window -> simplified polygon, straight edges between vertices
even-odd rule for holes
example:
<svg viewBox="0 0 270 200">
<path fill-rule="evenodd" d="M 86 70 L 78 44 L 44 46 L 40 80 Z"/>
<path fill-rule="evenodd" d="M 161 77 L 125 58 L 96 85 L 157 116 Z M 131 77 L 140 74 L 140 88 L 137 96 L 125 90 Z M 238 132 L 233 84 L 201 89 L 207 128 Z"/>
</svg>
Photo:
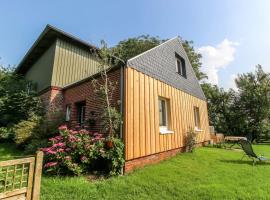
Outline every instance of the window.
<svg viewBox="0 0 270 200">
<path fill-rule="evenodd" d="M 77 103 L 77 119 L 80 126 L 82 127 L 84 126 L 85 118 L 85 113 L 86 109 L 85 102 L 81 102 Z"/>
<path fill-rule="evenodd" d="M 70 121 L 71 110 L 71 106 L 70 105 L 66 105 L 66 120 L 67 122 Z"/>
<path fill-rule="evenodd" d="M 159 97 L 159 119 L 160 133 L 164 134 L 169 133 L 173 133 L 173 131 L 170 131 L 169 128 L 169 122 L 170 120 L 169 115 L 170 117 L 169 113 L 170 111 L 169 104 L 169 100 L 161 97 Z"/>
<path fill-rule="evenodd" d="M 195 125 L 195 129 L 200 130 L 201 128 L 200 120 L 199 107 L 196 107 L 195 105 L 194 110 L 194 115 Z"/>
<path fill-rule="evenodd" d="M 175 54 L 176 60 L 176 69 L 177 73 L 178 73 L 182 76 L 186 78 L 186 70 L 185 61 L 182 57 L 177 54 Z"/>
</svg>

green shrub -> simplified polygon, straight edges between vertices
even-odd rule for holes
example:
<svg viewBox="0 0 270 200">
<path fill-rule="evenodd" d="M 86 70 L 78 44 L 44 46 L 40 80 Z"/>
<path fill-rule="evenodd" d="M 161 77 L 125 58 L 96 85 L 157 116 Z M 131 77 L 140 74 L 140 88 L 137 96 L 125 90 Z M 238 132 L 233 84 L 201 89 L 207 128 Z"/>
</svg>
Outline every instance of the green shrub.
<svg viewBox="0 0 270 200">
<path fill-rule="evenodd" d="M 32 133 L 27 134 L 27 139 L 23 146 L 24 147 L 26 152 L 29 153 L 34 153 L 39 149 L 48 146 L 48 139 L 58 134 L 58 127 L 64 122 L 63 113 L 62 111 L 56 111 L 58 112 L 51 113 L 50 116 L 51 121 L 45 116 L 36 116 L 34 115 L 29 119 L 30 123 L 35 122 L 36 124 L 34 128 L 32 129 Z"/>
<path fill-rule="evenodd" d="M 24 120 L 20 122 L 14 126 L 14 132 L 15 136 L 14 140 L 17 145 L 21 147 L 24 147 L 31 138 L 31 137 L 34 133 L 36 129 L 39 124 L 39 122 L 40 118 L 36 116 L 33 116 L 29 119 L 31 120 Z"/>
<path fill-rule="evenodd" d="M 31 138 L 27 144 L 25 146 L 25 152 L 30 154 L 34 153 L 41 148 L 47 147 L 48 145 L 48 139 L 44 139 L 40 138 L 41 139 L 35 139 Z"/>
<path fill-rule="evenodd" d="M 193 130 L 189 130 L 187 133 L 186 140 L 186 152 L 193 152 L 195 148 L 196 142 L 196 134 Z"/>
<path fill-rule="evenodd" d="M 2 127 L 0 127 L 0 142 L 7 141 L 11 141 L 14 137 L 14 133 L 12 128 Z"/>
</svg>

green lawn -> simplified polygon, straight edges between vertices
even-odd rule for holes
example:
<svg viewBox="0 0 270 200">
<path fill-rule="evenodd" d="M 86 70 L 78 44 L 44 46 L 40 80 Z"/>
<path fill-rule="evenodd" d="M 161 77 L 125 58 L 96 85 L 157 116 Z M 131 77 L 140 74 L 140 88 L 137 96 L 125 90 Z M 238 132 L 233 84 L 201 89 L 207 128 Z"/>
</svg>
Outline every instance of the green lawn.
<svg viewBox="0 0 270 200">
<path fill-rule="evenodd" d="M 216 199 L 270 199 L 270 164 L 258 164 L 253 167 L 250 161 L 240 161 L 243 152 L 206 147 L 197 149 L 195 153 L 191 154 L 189 153 L 181 154 L 171 159 L 155 165 L 149 166 L 125 176 L 108 179 L 103 181 L 89 182 L 83 177 L 66 178 L 52 177 L 43 177 L 42 184 L 42 200 L 52 200 L 63 199 L 67 200 L 88 199 L 157 199 Z M 10 145 L 0 145 L 0 153 L 5 155 L 5 160 L 18 152 Z M 253 147 L 257 153 L 270 157 L 270 146 L 264 145 L 258 145 Z"/>
</svg>

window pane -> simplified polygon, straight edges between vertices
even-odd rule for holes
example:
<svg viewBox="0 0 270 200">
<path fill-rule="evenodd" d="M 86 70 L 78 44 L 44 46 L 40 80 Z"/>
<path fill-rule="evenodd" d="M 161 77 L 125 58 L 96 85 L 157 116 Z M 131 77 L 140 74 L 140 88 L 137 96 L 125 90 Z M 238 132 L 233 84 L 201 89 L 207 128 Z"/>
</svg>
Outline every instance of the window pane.
<svg viewBox="0 0 270 200">
<path fill-rule="evenodd" d="M 160 99 L 159 100 L 159 125 L 162 126 L 162 103 Z"/>
<path fill-rule="evenodd" d="M 162 99 L 159 99 L 159 125 L 162 126 L 167 126 L 167 112 L 166 105 L 166 101 Z"/>
<path fill-rule="evenodd" d="M 66 121 L 70 121 L 71 107 L 72 106 L 68 105 L 66 107 Z"/>
<path fill-rule="evenodd" d="M 181 75 L 185 77 L 186 79 L 186 73 L 185 60 L 183 59 L 181 59 Z"/>
<path fill-rule="evenodd" d="M 176 71 L 182 76 L 186 78 L 187 78 L 186 73 L 186 68 L 185 59 L 181 57 L 181 56 L 176 53 L 175 52 L 176 64 Z"/>
<path fill-rule="evenodd" d="M 200 128 L 200 121 L 199 108 L 198 107 L 194 107 L 194 113 L 195 127 Z"/>
<path fill-rule="evenodd" d="M 182 75 L 182 68 L 181 63 L 179 59 L 177 59 L 177 67 L 178 73 Z"/>
<path fill-rule="evenodd" d="M 85 104 L 85 102 L 80 102 L 82 103 L 78 103 L 77 106 L 77 112 L 78 122 L 81 127 L 85 126 L 84 125 L 85 117 L 85 107 L 86 109 Z"/>
</svg>

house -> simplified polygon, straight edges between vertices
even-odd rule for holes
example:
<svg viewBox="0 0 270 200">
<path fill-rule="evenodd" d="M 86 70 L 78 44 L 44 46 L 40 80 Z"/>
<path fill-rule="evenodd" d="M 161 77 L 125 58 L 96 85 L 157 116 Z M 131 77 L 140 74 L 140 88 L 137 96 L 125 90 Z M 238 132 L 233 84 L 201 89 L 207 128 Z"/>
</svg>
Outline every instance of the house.
<svg viewBox="0 0 270 200">
<path fill-rule="evenodd" d="M 154 163 L 180 152 L 185 148 L 185 141 L 186 135 L 190 129 L 195 130 L 197 134 L 197 145 L 202 145 L 210 140 L 208 115 L 206 99 L 185 52 L 180 39 L 176 37 L 165 42 L 160 45 L 132 58 L 127 61 L 126 65 L 118 66 L 107 72 L 110 80 L 119 83 L 112 102 L 121 112 L 123 116 L 123 125 L 120 132 L 125 144 L 125 170 L 130 171 L 135 168 L 150 163 Z M 46 109 L 49 114 L 61 109 L 66 111 L 66 119 L 70 126 L 85 125 L 88 119 L 99 119 L 100 105 L 96 100 L 91 81 L 94 77 L 99 80 L 98 62 L 92 54 L 97 48 L 52 26 L 48 25 L 20 63 L 16 72 L 22 74 L 28 79 L 34 82 Z M 102 128 L 98 120 L 92 128 L 97 131 Z"/>
</svg>

